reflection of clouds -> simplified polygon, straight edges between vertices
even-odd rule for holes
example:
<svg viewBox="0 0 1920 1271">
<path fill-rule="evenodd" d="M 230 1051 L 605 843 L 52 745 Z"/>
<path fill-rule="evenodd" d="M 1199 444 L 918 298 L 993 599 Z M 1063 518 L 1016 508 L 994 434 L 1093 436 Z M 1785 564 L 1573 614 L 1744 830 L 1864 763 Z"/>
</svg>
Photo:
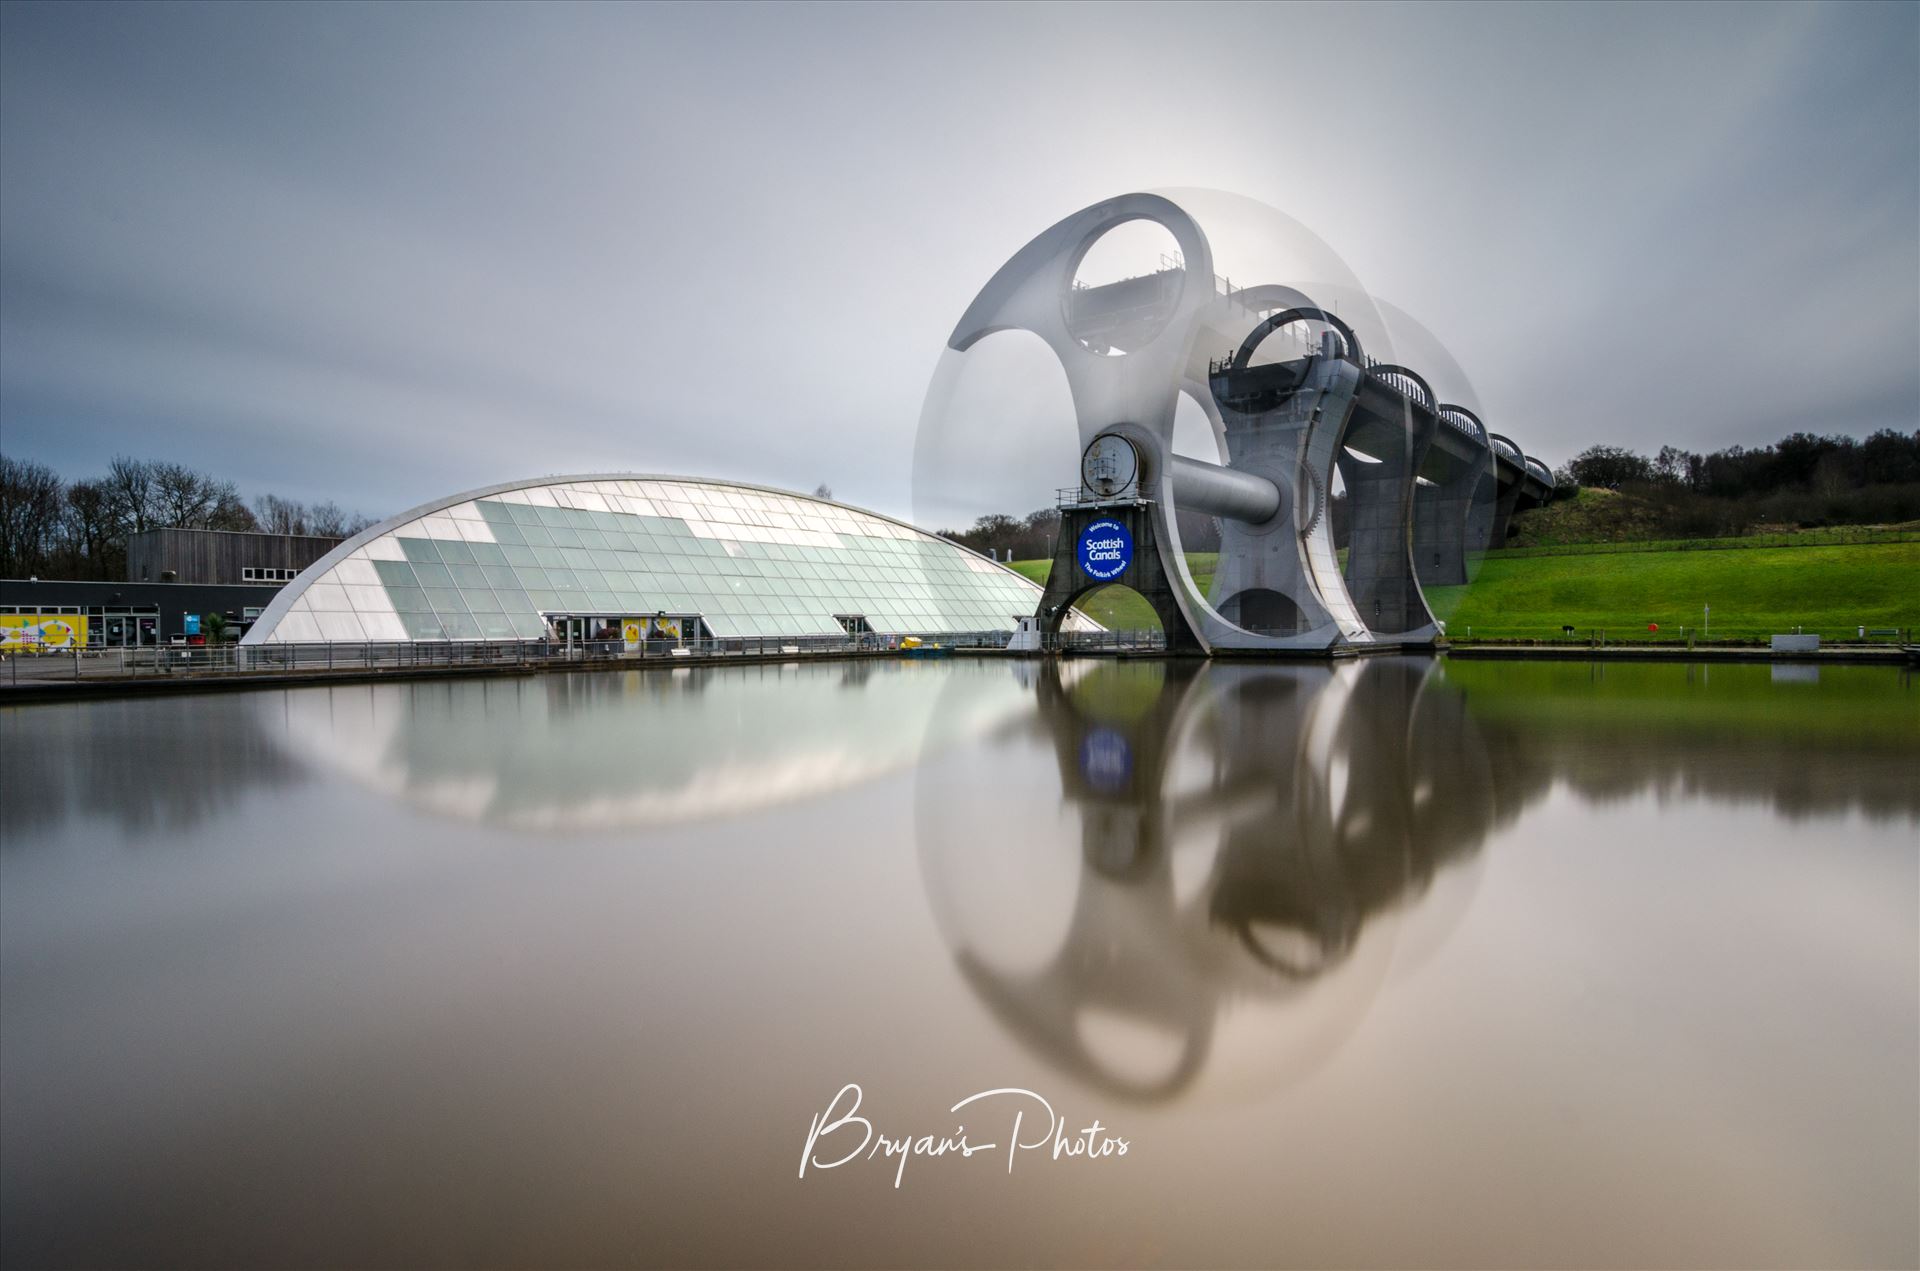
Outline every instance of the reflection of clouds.
<svg viewBox="0 0 1920 1271">
<path fill-rule="evenodd" d="M 851 787 L 904 768 L 1020 707 L 1019 690 L 1004 677 L 961 666 L 949 674 L 907 663 L 846 663 L 541 676 L 522 679 L 358 686 L 295 691 L 260 703 L 261 718 L 293 751 L 439 816 L 537 831 L 583 831 L 672 824 L 745 814 Z M 934 715 L 942 693 L 953 695 L 955 710 Z"/>
<path fill-rule="evenodd" d="M 1045 665 L 1034 685 L 1041 733 L 1003 729 L 986 771 L 961 782 L 923 773 L 919 819 L 923 870 L 931 901 L 966 981 L 1001 1024 L 1057 1067 L 1111 1093 L 1153 1101 L 1207 1087 L 1279 1083 L 1314 1069 L 1349 1035 L 1394 964 L 1404 908 L 1448 861 L 1471 855 L 1492 823 L 1494 801 L 1484 792 L 1466 792 L 1451 823 L 1423 821 L 1439 783 L 1490 773 L 1456 694 L 1430 691 L 1431 662 L 1388 659 L 1339 666 L 1162 662 Z M 1000 798 L 1018 800 L 1026 831 L 980 835 L 958 809 L 970 789 L 990 783 Z M 1443 929 L 1412 942 L 1424 956 L 1453 925 L 1471 888 L 1445 906 Z M 1447 758 L 1437 763 L 1414 753 L 1417 741 L 1444 740 Z M 1044 765 L 1052 781 L 1014 786 L 1010 775 Z"/>
</svg>

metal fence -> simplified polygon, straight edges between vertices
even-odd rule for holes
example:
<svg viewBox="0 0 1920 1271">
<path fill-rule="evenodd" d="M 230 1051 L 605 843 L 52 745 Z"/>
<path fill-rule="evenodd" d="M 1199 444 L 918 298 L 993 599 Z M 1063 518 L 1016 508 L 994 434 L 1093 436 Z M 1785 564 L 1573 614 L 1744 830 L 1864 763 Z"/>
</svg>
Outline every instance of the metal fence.
<svg viewBox="0 0 1920 1271">
<path fill-rule="evenodd" d="M 1804 624 L 1756 626 L 1736 623 L 1721 624 L 1717 620 L 1706 630 L 1696 626 L 1664 626 L 1655 632 L 1644 626 L 1597 627 L 1583 626 L 1513 626 L 1498 624 L 1451 625 L 1447 631 L 1447 640 L 1456 645 L 1495 645 L 1590 647 L 1617 645 L 1660 647 L 1766 647 L 1774 635 L 1819 635 L 1823 646 L 1861 648 L 1912 645 L 1915 633 L 1912 627 Z"/>
<path fill-rule="evenodd" d="M 1872 529 L 1839 527 L 1833 529 L 1699 539 L 1602 542 L 1541 546 L 1496 548 L 1474 556 L 1488 560 L 1587 555 L 1655 553 L 1681 551 L 1732 550 L 1889 544 L 1920 542 L 1920 529 Z"/>
<path fill-rule="evenodd" d="M 457 641 L 240 644 L 90 648 L 8 653 L 0 683 L 20 684 L 63 679 L 139 679 L 162 676 L 209 676 L 327 672 L 405 671 L 444 668 L 490 669 L 620 665 L 651 666 L 740 659 L 906 652 L 902 637 L 868 634 L 860 636 L 732 637 L 645 640 L 630 647 L 623 641 Z M 920 636 L 923 648 L 1004 648 L 1012 634 L 1005 629 Z"/>
<path fill-rule="evenodd" d="M 1041 636 L 1042 650 L 1048 652 L 1088 653 L 1141 653 L 1164 652 L 1167 648 L 1164 633 L 1156 629 L 1140 630 L 1107 630 L 1088 632 L 1062 632 Z"/>
</svg>

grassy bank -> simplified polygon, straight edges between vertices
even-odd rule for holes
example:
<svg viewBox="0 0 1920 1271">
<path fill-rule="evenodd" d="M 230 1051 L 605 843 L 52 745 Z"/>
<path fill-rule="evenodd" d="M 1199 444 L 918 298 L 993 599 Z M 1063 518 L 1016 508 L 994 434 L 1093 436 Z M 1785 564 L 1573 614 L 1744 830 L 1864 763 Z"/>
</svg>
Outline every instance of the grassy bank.
<svg viewBox="0 0 1920 1271">
<path fill-rule="evenodd" d="M 1159 620 L 1145 600 L 1130 590 L 1108 586 L 1086 594 L 1076 607 L 1109 630 L 1158 630 Z M 1188 553 L 1186 560 L 1202 595 L 1210 588 L 1217 558 L 1216 553 Z M 1047 560 L 1012 561 L 1011 568 L 1037 583 L 1044 585 L 1049 575 L 1051 562 Z"/>
<path fill-rule="evenodd" d="M 1611 640 L 1676 638 L 1705 624 L 1712 639 L 1756 639 L 1800 628 L 1828 639 L 1854 638 L 1858 628 L 1909 628 L 1920 626 L 1920 542 L 1744 551 L 1674 551 L 1517 557 L 1489 554 L 1470 587 L 1428 589 L 1428 601 L 1454 638 L 1493 639 L 1557 638 L 1569 624 L 1582 635 L 1600 629 Z"/>
<path fill-rule="evenodd" d="M 1920 542 L 1880 542 L 1852 545 L 1779 547 L 1759 550 L 1701 550 L 1695 547 L 1621 552 L 1604 543 L 1589 553 L 1541 555 L 1489 554 L 1470 587 L 1428 588 L 1428 601 L 1456 639 L 1558 639 L 1564 626 L 1573 625 L 1581 636 L 1603 630 L 1610 641 L 1677 639 L 1702 625 L 1702 606 L 1712 606 L 1709 639 L 1759 639 L 1800 628 L 1830 640 L 1854 637 L 1858 628 L 1920 628 Z M 1150 608 L 1134 593 L 1111 588 L 1088 594 L 1080 607 L 1109 628 L 1128 629 L 1157 626 Z M 1187 563 L 1203 593 L 1211 583 L 1216 556 L 1191 553 Z M 1043 584 L 1050 568 L 1047 560 L 1014 563 L 1025 576 Z"/>
</svg>

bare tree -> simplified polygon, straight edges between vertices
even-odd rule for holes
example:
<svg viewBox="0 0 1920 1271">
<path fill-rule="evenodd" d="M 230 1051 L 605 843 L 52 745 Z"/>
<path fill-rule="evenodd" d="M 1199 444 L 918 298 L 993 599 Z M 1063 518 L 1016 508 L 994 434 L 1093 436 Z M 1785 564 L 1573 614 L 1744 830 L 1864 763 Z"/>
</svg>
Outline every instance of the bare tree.
<svg viewBox="0 0 1920 1271">
<path fill-rule="evenodd" d="M 231 481 L 215 483 L 213 490 L 213 501 L 205 521 L 205 527 L 210 529 L 232 531 L 252 531 L 258 528 L 258 521 L 241 498 L 235 485 Z"/>
<path fill-rule="evenodd" d="M 0 576 L 22 577 L 38 573 L 46 562 L 59 521 L 64 489 L 62 481 L 49 467 L 30 461 L 15 460 L 0 454 Z"/>
<path fill-rule="evenodd" d="M 306 511 L 307 532 L 319 536 L 343 538 L 349 533 L 348 526 L 353 518 L 331 500 L 309 506 Z"/>
<path fill-rule="evenodd" d="M 217 499 L 218 485 L 213 479 L 182 464 L 169 462 L 154 462 L 149 465 L 153 488 L 153 504 L 159 520 L 166 527 L 203 528 Z"/>
<path fill-rule="evenodd" d="M 123 456 L 117 456 L 110 462 L 108 472 L 101 482 L 110 499 L 115 514 L 126 534 L 142 532 L 155 526 L 160 519 L 156 491 L 157 486 L 153 464 Z"/>
<path fill-rule="evenodd" d="M 813 494 L 815 498 L 832 501 L 833 496 L 833 491 L 829 485 L 823 482 L 814 489 Z"/>
<path fill-rule="evenodd" d="M 307 534 L 307 509 L 297 501 L 282 498 L 272 494 L 265 494 L 255 500 L 253 511 L 260 529 L 266 532 L 280 534 Z"/>
<path fill-rule="evenodd" d="M 63 572 L 76 578 L 107 579 L 119 577 L 124 567 L 125 539 L 121 533 L 113 499 L 101 481 L 80 481 L 68 486 L 63 518 L 62 535 L 64 542 Z"/>
</svg>

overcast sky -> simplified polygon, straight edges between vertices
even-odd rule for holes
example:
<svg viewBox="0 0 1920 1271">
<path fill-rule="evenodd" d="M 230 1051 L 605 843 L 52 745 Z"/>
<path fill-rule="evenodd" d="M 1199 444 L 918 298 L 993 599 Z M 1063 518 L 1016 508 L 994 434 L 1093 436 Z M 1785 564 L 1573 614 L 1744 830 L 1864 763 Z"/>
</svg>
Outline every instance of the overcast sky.
<svg viewBox="0 0 1920 1271">
<path fill-rule="evenodd" d="M 1078 207 L 1130 189 L 1203 185 L 1262 199 L 1313 228 L 1366 285 L 1432 329 L 1472 378 L 1490 425 L 1554 464 L 1594 441 L 1711 449 L 1805 430 L 1853 433 L 1920 427 L 1920 6 L 989 6 L 36 5 L 0 4 L 0 448 L 82 477 L 119 452 L 188 460 L 242 485 L 386 514 L 444 493 L 518 476 L 611 469 L 718 475 L 807 490 L 824 480 L 847 502 L 908 514 L 915 422 L 945 336 L 981 284 L 1025 240 Z"/>
</svg>

